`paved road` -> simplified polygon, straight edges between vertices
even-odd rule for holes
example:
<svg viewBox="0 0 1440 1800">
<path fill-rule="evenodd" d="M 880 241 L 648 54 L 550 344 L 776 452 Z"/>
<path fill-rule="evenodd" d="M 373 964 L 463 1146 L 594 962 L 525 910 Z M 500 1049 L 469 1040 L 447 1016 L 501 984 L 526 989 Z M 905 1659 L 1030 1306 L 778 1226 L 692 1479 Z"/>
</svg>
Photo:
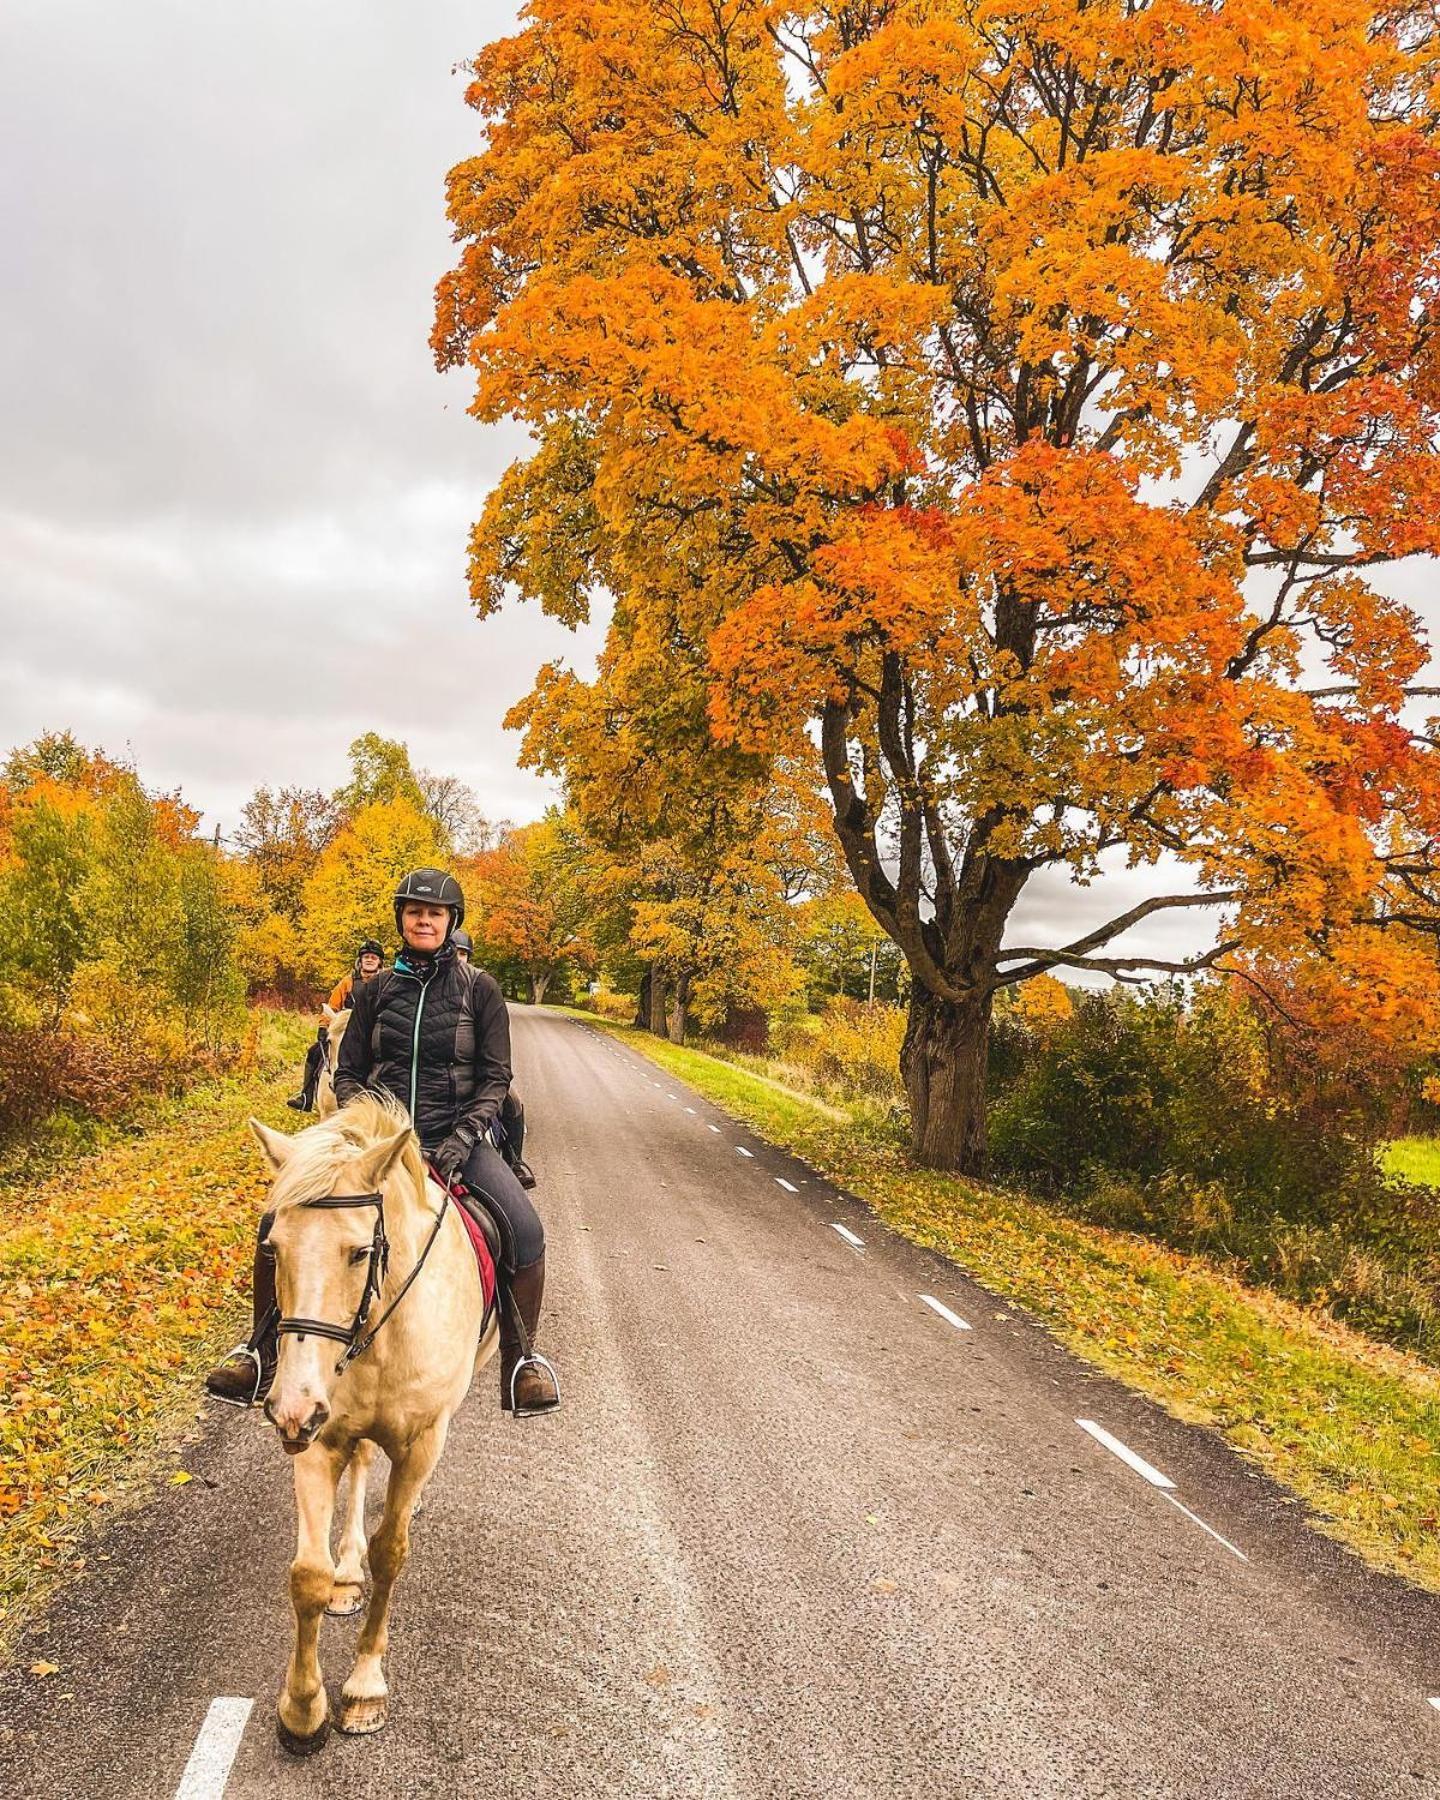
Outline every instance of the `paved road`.
<svg viewBox="0 0 1440 1800">
<path fill-rule="evenodd" d="M 91 1574 L 58 1603 L 22 1655 L 62 1665 L 45 1684 L 15 1672 L 0 1681 L 0 1794 L 104 1800 L 174 1796 L 214 1698 L 254 1699 L 224 1791 L 231 1797 L 476 1795 L 673 1797 L 1090 1796 L 1388 1796 L 1440 1792 L 1440 1605 L 1365 1573 L 1211 1436 L 1182 1428 L 1083 1368 L 947 1264 L 886 1236 L 861 1209 L 627 1050 L 572 1020 L 519 1012 L 514 1033 L 550 1237 L 553 1300 L 547 1337 L 567 1382 L 562 1413 L 518 1426 L 500 1417 L 488 1378 L 461 1415 L 427 1503 L 395 1612 L 389 1728 L 293 1764 L 276 1747 L 270 1714 L 287 1647 L 288 1467 L 266 1426 L 228 1411 L 206 1423 L 185 1459 L 198 1478 L 112 1526 Z M 327 1622 L 323 1649 L 332 1691 L 344 1677 L 355 1623 Z M 220 1793 L 220 1776 L 195 1777 L 192 1795 Z M 1141 1469 L 1076 1423 L 1096 1423 Z"/>
</svg>

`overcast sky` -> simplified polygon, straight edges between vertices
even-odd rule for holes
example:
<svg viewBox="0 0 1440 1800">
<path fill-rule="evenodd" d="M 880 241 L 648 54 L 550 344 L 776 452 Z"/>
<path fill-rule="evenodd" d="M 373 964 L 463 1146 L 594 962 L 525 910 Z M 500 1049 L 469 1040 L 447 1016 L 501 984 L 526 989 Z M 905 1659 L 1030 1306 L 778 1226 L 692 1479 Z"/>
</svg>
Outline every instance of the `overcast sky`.
<svg viewBox="0 0 1440 1800">
<path fill-rule="evenodd" d="M 350 740 L 369 728 L 406 740 L 417 764 L 463 777 L 492 817 L 534 818 L 553 795 L 515 764 L 516 741 L 500 720 L 543 662 L 558 655 L 589 668 L 599 634 L 572 635 L 518 604 L 483 626 L 470 614 L 464 582 L 465 537 L 488 488 L 524 444 L 519 433 L 470 421 L 466 377 L 436 375 L 427 348 L 433 286 L 452 258 L 443 205 L 445 171 L 479 143 L 454 67 L 514 23 L 501 0 L 284 0 L 221 9 L 187 0 L 5 0 L 0 13 L 0 385 L 6 411 L 0 441 L 0 750 L 56 727 L 132 759 L 151 786 L 175 787 L 228 831 L 257 784 L 337 785 Z M 1120 874 L 1080 893 L 1057 877 L 1028 891 L 1011 942 L 1058 942 L 1132 903 L 1156 877 Z M 1137 931 L 1131 944 L 1174 954 L 1204 939 L 1203 914 Z M 1434 577 L 1415 570 L 1400 590 L 1426 603 Z"/>
<path fill-rule="evenodd" d="M 178 0 L 6 0 L 0 25 L 0 207 L 5 261 L 0 358 L 6 421 L 0 448 L 0 595 L 7 653 L 0 661 L 0 737 L 6 747 L 55 726 L 132 758 L 149 784 L 175 786 L 228 830 L 258 783 L 337 784 L 349 741 L 370 727 L 407 740 L 417 763 L 464 777 L 492 816 L 534 817 L 550 795 L 515 764 L 516 741 L 499 721 L 547 657 L 590 654 L 592 646 L 520 607 L 483 626 L 470 614 L 464 582 L 465 537 L 488 488 L 523 440 L 466 418 L 467 380 L 435 374 L 427 347 L 433 285 L 452 255 L 443 209 L 445 172 L 479 141 L 455 65 L 513 26 L 513 9 L 496 1 L 256 0 L 237 10 Z"/>
</svg>

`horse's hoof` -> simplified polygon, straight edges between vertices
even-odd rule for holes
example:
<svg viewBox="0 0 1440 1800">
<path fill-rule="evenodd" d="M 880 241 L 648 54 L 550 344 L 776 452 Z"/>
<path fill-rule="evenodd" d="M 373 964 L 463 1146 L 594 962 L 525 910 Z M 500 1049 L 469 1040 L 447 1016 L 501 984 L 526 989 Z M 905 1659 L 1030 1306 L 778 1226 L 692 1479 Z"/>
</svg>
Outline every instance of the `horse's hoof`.
<svg viewBox="0 0 1440 1800">
<path fill-rule="evenodd" d="M 378 1732 L 387 1722 L 387 1696 L 371 1698 L 361 1698 L 343 1702 L 337 1723 L 341 1732 L 350 1735 L 362 1735 Z"/>
<path fill-rule="evenodd" d="M 278 1741 L 287 1753 L 297 1758 L 313 1755 L 322 1748 L 330 1732 L 331 1722 L 328 1715 L 314 1733 L 303 1737 L 293 1733 L 277 1715 L 276 1726 Z"/>
<path fill-rule="evenodd" d="M 352 1616 L 364 1610 L 364 1583 L 344 1583 L 336 1582 L 326 1609 L 327 1616 L 340 1618 Z"/>
</svg>

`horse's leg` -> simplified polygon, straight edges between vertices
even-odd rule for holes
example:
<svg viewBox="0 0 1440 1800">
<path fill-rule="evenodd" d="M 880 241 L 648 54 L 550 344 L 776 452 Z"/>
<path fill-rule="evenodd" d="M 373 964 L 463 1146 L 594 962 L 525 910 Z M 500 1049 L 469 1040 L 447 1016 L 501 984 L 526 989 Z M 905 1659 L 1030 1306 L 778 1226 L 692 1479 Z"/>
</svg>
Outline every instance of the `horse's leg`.
<svg viewBox="0 0 1440 1800">
<path fill-rule="evenodd" d="M 364 1581 L 363 1560 L 366 1548 L 365 1511 L 368 1476 L 376 1448 L 368 1439 L 357 1443 L 350 1466 L 350 1488 L 332 1589 L 326 1610 L 330 1616 L 349 1616 L 359 1612 L 363 1605 Z"/>
<path fill-rule="evenodd" d="M 333 1586 L 334 1571 L 330 1550 L 330 1534 L 337 1489 L 347 1458 L 319 1441 L 294 1459 L 294 1479 L 297 1510 L 297 1551 L 290 1570 L 290 1590 L 296 1628 L 294 1647 L 278 1705 L 278 1733 L 282 1746 L 293 1754 L 306 1754 L 320 1748 L 329 1730 L 329 1708 L 318 1656 L 319 1625 Z"/>
<path fill-rule="evenodd" d="M 441 1424 L 419 1436 L 391 1470 L 383 1518 L 368 1546 L 373 1591 L 358 1645 L 355 1664 L 343 1688 L 339 1727 L 348 1734 L 378 1731 L 386 1722 L 388 1691 L 382 1664 L 388 1644 L 388 1616 L 392 1590 L 408 1555 L 409 1527 L 416 1502 L 443 1449 L 447 1425 Z"/>
</svg>

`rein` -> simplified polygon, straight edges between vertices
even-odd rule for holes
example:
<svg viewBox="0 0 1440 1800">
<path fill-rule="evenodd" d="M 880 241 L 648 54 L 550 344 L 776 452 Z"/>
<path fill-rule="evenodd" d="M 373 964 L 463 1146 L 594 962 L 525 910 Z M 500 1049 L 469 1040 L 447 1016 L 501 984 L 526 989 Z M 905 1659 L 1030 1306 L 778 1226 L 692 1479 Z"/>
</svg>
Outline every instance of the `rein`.
<svg viewBox="0 0 1440 1800">
<path fill-rule="evenodd" d="M 378 1192 L 361 1195 L 334 1195 L 320 1197 L 297 1203 L 304 1209 L 332 1209 L 373 1206 L 376 1210 L 376 1222 L 369 1253 L 366 1281 L 356 1312 L 348 1328 L 326 1321 L 295 1317 L 281 1317 L 276 1328 L 277 1335 L 320 1335 L 347 1346 L 335 1369 L 336 1376 L 368 1349 L 420 1274 L 441 1229 L 450 1201 L 449 1193 L 442 1193 L 442 1202 L 417 1261 L 397 1293 L 371 1329 L 366 1330 L 369 1312 L 380 1292 L 389 1266 L 389 1241 L 385 1230 L 383 1195 Z"/>
</svg>

